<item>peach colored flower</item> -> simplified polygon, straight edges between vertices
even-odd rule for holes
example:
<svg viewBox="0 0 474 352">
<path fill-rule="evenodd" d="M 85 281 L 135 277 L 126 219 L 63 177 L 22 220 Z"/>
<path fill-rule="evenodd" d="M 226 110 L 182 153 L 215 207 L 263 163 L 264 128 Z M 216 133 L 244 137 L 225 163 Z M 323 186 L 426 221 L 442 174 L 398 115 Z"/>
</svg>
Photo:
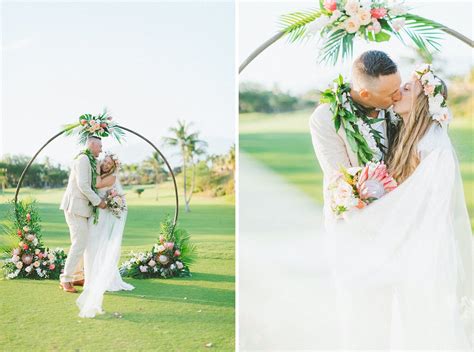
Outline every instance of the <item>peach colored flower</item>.
<svg viewBox="0 0 474 352">
<path fill-rule="evenodd" d="M 360 8 L 360 6 L 359 1 L 355 0 L 348 0 L 344 8 L 344 9 L 349 16 L 356 16 Z"/>
<path fill-rule="evenodd" d="M 371 15 L 370 11 L 365 9 L 361 8 L 357 13 L 356 17 L 358 18 L 360 25 L 368 25 L 371 21 Z"/>
<path fill-rule="evenodd" d="M 359 22 L 356 18 L 352 17 L 351 17 L 345 21 L 344 24 L 345 30 L 349 33 L 355 33 L 359 30 L 360 26 Z"/>
<path fill-rule="evenodd" d="M 435 87 L 434 85 L 426 84 L 424 87 L 424 93 L 427 95 L 432 95 L 434 93 Z"/>
</svg>

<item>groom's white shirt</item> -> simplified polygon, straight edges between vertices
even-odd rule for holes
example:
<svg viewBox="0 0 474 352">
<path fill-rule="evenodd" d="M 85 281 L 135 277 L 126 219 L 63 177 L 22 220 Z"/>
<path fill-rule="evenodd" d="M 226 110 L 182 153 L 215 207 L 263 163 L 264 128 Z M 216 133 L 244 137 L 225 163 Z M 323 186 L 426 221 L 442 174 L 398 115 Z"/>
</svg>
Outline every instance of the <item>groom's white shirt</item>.
<svg viewBox="0 0 474 352">
<path fill-rule="evenodd" d="M 61 202 L 60 209 L 72 214 L 88 218 L 92 215 L 92 208 L 89 202 L 96 207 L 101 201 L 100 197 L 93 191 L 91 186 L 92 178 L 90 162 L 87 156 L 82 154 L 74 160 L 71 171 L 66 191 Z"/>
<path fill-rule="evenodd" d="M 347 168 L 360 166 L 357 155 L 352 150 L 347 140 L 344 129 L 342 127 L 336 132 L 333 119 L 333 113 L 331 112 L 329 104 L 321 104 L 315 110 L 311 116 L 310 121 L 310 128 L 313 146 L 320 165 L 323 172 L 323 188 L 324 202 L 326 210 L 325 213 L 328 214 L 329 196 L 327 189 L 335 172 L 339 171 L 341 166 Z M 383 137 L 383 144 L 386 145 L 386 122 L 383 121 L 373 125 L 373 128 L 381 132 Z M 379 113 L 378 118 L 382 118 L 386 115 L 382 109 Z"/>
</svg>

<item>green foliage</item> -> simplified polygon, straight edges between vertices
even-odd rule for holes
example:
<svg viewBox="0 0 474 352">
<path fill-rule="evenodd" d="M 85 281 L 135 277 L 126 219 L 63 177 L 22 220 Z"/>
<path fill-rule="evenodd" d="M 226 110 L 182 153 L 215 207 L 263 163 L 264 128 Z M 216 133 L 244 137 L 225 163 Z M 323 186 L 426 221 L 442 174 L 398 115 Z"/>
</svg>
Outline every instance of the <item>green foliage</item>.
<svg viewBox="0 0 474 352">
<path fill-rule="evenodd" d="M 293 42 L 299 39 L 303 38 L 306 33 L 306 25 L 312 22 L 316 19 L 321 16 L 321 11 L 316 9 L 311 9 L 305 10 L 282 15 L 279 20 L 279 24 L 281 28 L 287 35 L 290 41 Z"/>
<path fill-rule="evenodd" d="M 143 188 L 137 188 L 133 190 L 135 191 L 133 192 L 137 193 L 138 197 L 142 196 L 140 195 L 146 190 Z"/>
</svg>

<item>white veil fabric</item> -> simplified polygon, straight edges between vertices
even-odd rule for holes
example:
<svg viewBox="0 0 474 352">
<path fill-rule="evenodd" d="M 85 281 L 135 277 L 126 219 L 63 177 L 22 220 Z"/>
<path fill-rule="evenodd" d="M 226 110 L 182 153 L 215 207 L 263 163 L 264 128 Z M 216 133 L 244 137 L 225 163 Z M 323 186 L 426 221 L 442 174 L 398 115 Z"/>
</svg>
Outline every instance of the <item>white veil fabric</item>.
<svg viewBox="0 0 474 352">
<path fill-rule="evenodd" d="M 127 216 L 127 211 L 123 211 L 119 219 L 107 209 L 99 209 L 99 216 L 97 224 L 93 224 L 93 219 L 89 219 L 89 234 L 88 243 L 84 255 L 85 286 L 83 291 L 76 301 L 76 303 L 80 310 L 79 316 L 85 318 L 91 318 L 98 314 L 103 314 L 102 304 L 105 291 L 134 290 L 133 286 L 123 281 L 119 273 L 118 264 L 121 253 L 121 246 L 122 238 Z M 123 194 L 123 190 L 117 176 L 116 181 L 113 187 L 98 189 L 99 197 L 104 198 L 108 190 L 114 187 L 119 194 Z"/>
<path fill-rule="evenodd" d="M 449 350 L 472 351 L 472 232 L 465 201 L 459 163 L 447 133 L 447 128 L 434 124 L 418 144 L 421 162 L 413 174 L 396 189 L 362 210 L 353 212 L 347 219 L 327 223 L 326 248 L 338 292 L 338 304 L 342 335 L 345 348 L 414 349 Z"/>
</svg>

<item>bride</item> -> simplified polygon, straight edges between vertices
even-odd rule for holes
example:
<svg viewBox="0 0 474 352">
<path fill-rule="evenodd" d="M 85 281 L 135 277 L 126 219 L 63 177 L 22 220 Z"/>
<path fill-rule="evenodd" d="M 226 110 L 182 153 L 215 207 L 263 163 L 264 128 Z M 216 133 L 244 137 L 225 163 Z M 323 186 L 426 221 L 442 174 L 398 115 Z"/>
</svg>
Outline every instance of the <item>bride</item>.
<svg viewBox="0 0 474 352">
<path fill-rule="evenodd" d="M 84 255 L 85 282 L 83 291 L 76 302 L 80 310 L 79 317 L 91 318 L 98 314 L 103 314 L 102 303 L 105 291 L 133 290 L 133 286 L 123 281 L 118 270 L 118 263 L 121 251 L 121 244 L 127 213 L 123 195 L 123 210 L 113 213 L 109 207 L 105 209 L 98 209 L 99 214 L 97 224 L 93 224 L 93 216 L 89 220 L 89 239 Z M 97 181 L 98 194 L 103 199 L 112 192 L 122 196 L 123 190 L 118 179 L 119 160 L 114 154 L 107 154 L 99 166 Z"/>
<path fill-rule="evenodd" d="M 402 86 L 402 99 L 393 106 L 401 118 L 398 135 L 388 153 L 387 164 L 390 173 L 399 183 L 398 187 L 362 210 L 355 210 L 344 220 L 334 221 L 328 231 L 326 241 L 330 261 L 337 290 L 338 312 L 344 347 L 348 349 L 418 349 L 471 351 L 472 332 L 472 233 L 465 202 L 459 164 L 448 134 L 447 88 L 443 81 L 434 75 L 429 64 L 416 71 L 411 81 Z"/>
</svg>

